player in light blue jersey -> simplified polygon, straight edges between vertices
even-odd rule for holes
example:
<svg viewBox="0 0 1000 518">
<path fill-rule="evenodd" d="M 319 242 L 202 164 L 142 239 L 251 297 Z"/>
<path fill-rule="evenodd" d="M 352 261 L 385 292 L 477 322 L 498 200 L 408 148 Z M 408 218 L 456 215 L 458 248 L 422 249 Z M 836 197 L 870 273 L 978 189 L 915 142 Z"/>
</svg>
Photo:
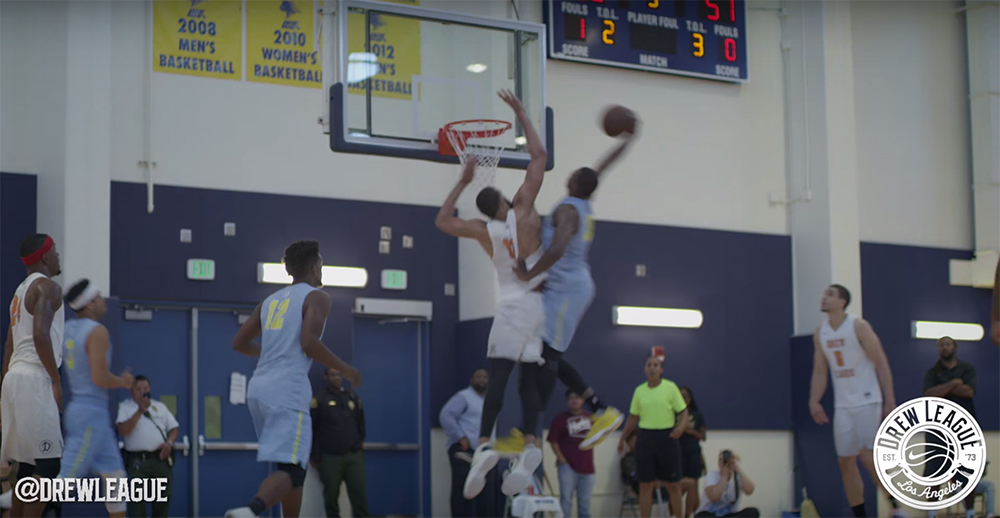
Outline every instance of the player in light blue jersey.
<svg viewBox="0 0 1000 518">
<path fill-rule="evenodd" d="M 321 341 L 331 306 L 331 297 L 322 290 L 322 259 L 317 241 L 300 241 L 287 246 L 283 260 L 287 272 L 292 278 L 292 285 L 276 292 L 259 304 L 234 338 L 233 347 L 237 352 L 260 359 L 247 388 L 247 402 L 258 437 L 258 462 L 275 463 L 278 469 L 263 481 L 252 501 L 246 506 L 227 511 L 226 518 L 256 517 L 278 502 L 282 503 L 282 514 L 287 517 L 298 518 L 312 439 L 310 408 L 312 390 L 308 374 L 313 359 L 326 367 L 339 370 L 354 387 L 360 386 L 361 378 L 358 371 L 331 352 Z M 253 341 L 259 334 L 261 343 Z"/>
<path fill-rule="evenodd" d="M 65 303 L 76 312 L 77 319 L 66 321 L 64 331 L 62 378 L 67 386 L 70 400 L 63 415 L 66 448 L 60 474 L 60 478 L 84 478 L 94 474 L 109 478 L 125 478 L 126 475 L 109 406 L 109 389 L 132 389 L 134 378 L 127 368 L 119 377 L 109 371 L 112 350 L 107 329 L 99 322 L 107 312 L 107 305 L 97 289 L 88 279 L 82 279 L 72 286 L 65 296 Z M 108 502 L 105 506 L 112 518 L 124 517 L 126 513 L 126 502 Z"/>
<path fill-rule="evenodd" d="M 562 357 L 568 348 L 579 324 L 594 298 L 595 286 L 590 269 L 588 255 L 594 236 L 594 223 L 590 201 L 601 177 L 623 154 L 633 142 L 635 134 L 625 132 L 621 140 L 601 161 L 595 169 L 584 167 L 577 170 L 570 176 L 567 186 L 569 195 L 558 202 L 551 217 L 545 219 L 542 232 L 544 254 L 530 269 L 521 261 L 516 270 L 518 277 L 526 282 L 543 273 L 549 274 L 543 289 L 546 322 L 543 355 L 545 364 L 538 374 L 538 379 L 543 408 L 546 408 L 557 378 L 569 389 L 583 396 L 595 415 L 594 425 L 581 445 L 581 449 L 591 449 L 602 441 L 625 420 L 619 411 L 604 405 L 575 369 Z"/>
</svg>

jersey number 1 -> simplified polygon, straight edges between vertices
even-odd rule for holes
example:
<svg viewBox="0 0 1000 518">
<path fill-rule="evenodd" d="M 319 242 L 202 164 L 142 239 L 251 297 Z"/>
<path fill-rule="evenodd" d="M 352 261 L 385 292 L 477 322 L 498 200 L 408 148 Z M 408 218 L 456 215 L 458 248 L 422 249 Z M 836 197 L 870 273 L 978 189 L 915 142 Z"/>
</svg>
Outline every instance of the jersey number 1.
<svg viewBox="0 0 1000 518">
<path fill-rule="evenodd" d="M 514 246 L 513 245 L 513 241 L 509 239 L 505 239 L 504 238 L 503 243 L 509 253 L 510 258 L 512 259 L 516 259 L 515 254 Z"/>
<path fill-rule="evenodd" d="M 15 325 L 19 323 L 20 319 L 20 303 L 19 298 L 15 295 L 12 301 L 10 309 L 11 322 Z"/>
<path fill-rule="evenodd" d="M 289 306 L 290 299 L 285 299 L 280 303 L 276 300 L 270 302 L 268 312 L 268 316 L 266 321 L 265 330 L 280 330 L 283 325 L 283 317 Z"/>
<path fill-rule="evenodd" d="M 844 362 L 841 351 L 834 351 L 835 359 L 836 357 L 837 365 L 838 367 L 842 367 L 844 366 Z"/>
</svg>

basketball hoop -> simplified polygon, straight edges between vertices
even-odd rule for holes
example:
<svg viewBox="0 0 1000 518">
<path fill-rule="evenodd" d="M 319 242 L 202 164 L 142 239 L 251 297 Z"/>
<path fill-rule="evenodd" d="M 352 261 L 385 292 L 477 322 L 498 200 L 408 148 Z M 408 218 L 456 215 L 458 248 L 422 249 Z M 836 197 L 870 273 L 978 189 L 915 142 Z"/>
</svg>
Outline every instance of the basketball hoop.
<svg viewBox="0 0 1000 518">
<path fill-rule="evenodd" d="M 474 183 L 477 191 L 487 185 L 492 185 L 501 154 L 504 148 L 500 137 L 513 126 L 510 122 L 495 120 L 483 119 L 460 121 L 449 123 L 439 130 L 438 140 L 439 154 L 458 157 L 463 166 L 470 156 L 475 156 L 476 164 Z"/>
</svg>

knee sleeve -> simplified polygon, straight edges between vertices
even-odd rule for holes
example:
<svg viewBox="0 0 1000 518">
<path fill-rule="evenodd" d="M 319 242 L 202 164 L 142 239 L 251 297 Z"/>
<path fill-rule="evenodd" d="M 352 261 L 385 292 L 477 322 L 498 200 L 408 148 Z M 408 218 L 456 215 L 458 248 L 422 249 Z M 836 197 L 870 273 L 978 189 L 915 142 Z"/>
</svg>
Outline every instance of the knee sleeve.
<svg viewBox="0 0 1000 518">
<path fill-rule="evenodd" d="M 35 461 L 35 474 L 40 478 L 55 478 L 59 476 L 59 472 L 62 468 L 62 459 L 39 459 Z"/>
<path fill-rule="evenodd" d="M 55 478 L 59 476 L 61 468 L 61 459 L 57 458 L 50 459 L 40 459 L 36 460 L 36 464 L 33 475 L 35 475 L 41 478 Z"/>
<path fill-rule="evenodd" d="M 556 350 L 544 342 L 543 346 L 542 357 L 545 362 L 544 367 L 545 368 L 552 371 L 557 372 L 559 368 L 559 363 L 563 354 L 563 353 Z"/>
<path fill-rule="evenodd" d="M 34 474 L 35 468 L 35 464 L 30 464 L 23 462 L 19 462 L 17 472 L 17 479 L 21 480 L 19 479 L 30 477 Z"/>
<path fill-rule="evenodd" d="M 282 471 L 287 473 L 291 479 L 293 489 L 294 488 L 298 488 L 303 486 L 306 475 L 306 470 L 297 464 L 283 463 L 279 463 L 277 466 L 277 470 Z"/>
</svg>

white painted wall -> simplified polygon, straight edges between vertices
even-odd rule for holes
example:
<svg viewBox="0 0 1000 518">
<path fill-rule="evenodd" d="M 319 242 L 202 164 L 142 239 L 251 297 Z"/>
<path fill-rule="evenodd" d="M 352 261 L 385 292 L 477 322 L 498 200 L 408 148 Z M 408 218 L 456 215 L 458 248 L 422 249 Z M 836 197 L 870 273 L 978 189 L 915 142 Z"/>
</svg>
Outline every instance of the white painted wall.
<svg viewBox="0 0 1000 518">
<path fill-rule="evenodd" d="M 954 13 L 960 4 L 955 2 L 906 2 L 867 1 L 852 3 L 855 115 L 857 122 L 861 240 L 866 241 L 962 249 L 972 249 L 972 223 L 968 85 L 964 15 Z"/>
<path fill-rule="evenodd" d="M 65 210 L 62 178 L 65 170 L 66 137 L 65 133 L 67 62 L 67 4 L 59 2 L 2 2 L 0 6 L 0 120 L 0 145 L 3 149 L 0 167 L 5 172 L 35 174 L 38 178 L 38 227 L 60 241 Z"/>
</svg>

